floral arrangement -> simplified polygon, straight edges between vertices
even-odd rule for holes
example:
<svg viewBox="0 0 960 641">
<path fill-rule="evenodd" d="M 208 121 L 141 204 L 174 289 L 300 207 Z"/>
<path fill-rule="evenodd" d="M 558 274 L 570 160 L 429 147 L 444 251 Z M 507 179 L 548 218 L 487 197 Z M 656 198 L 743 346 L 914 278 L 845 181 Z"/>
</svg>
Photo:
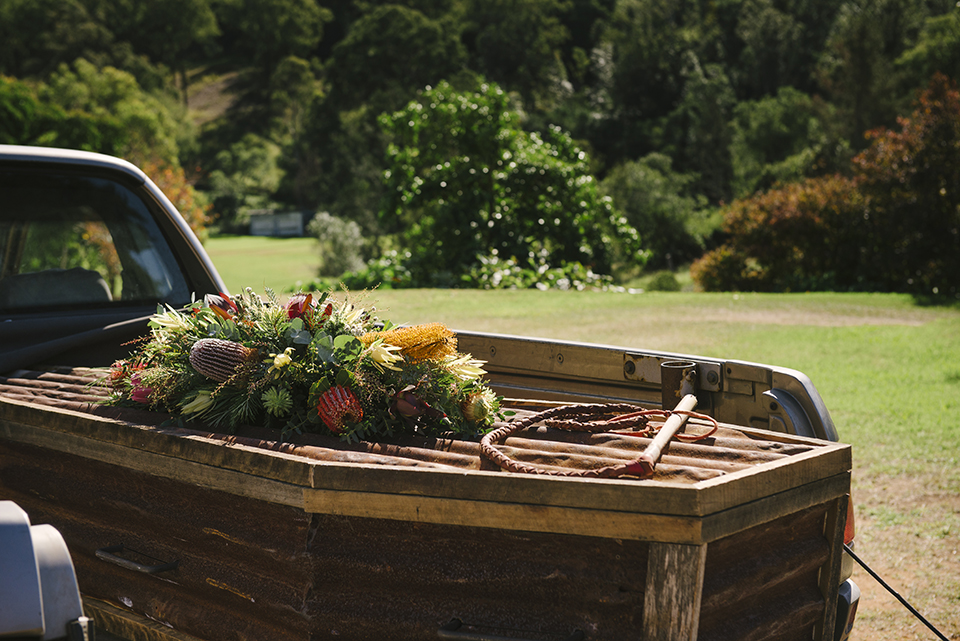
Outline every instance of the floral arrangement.
<svg viewBox="0 0 960 641">
<path fill-rule="evenodd" d="M 248 288 L 241 296 L 209 296 L 180 311 L 162 306 L 150 320 L 151 336 L 129 359 L 114 363 L 108 375 L 112 403 L 139 405 L 165 411 L 184 420 L 197 419 L 214 426 L 260 425 L 280 429 L 283 437 L 304 431 L 336 434 L 349 441 L 413 434 L 475 438 L 489 430 L 500 412 L 500 400 L 483 381 L 483 362 L 458 352 L 455 334 L 439 322 L 402 328 L 376 318 L 375 311 L 332 299 L 328 294 L 297 293 L 284 304 L 268 289 L 266 302 Z"/>
</svg>

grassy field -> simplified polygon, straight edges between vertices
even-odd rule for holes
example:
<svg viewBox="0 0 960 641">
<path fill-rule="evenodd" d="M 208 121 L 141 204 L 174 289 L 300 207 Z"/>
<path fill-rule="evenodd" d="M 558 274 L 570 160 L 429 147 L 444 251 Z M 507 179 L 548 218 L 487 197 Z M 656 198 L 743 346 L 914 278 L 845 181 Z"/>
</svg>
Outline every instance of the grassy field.
<svg viewBox="0 0 960 641">
<path fill-rule="evenodd" d="M 856 507 L 858 553 L 949 638 L 960 639 L 960 395 L 960 307 L 922 307 L 907 296 L 860 294 L 721 294 L 428 290 L 367 292 L 364 303 L 376 305 L 381 315 L 398 323 L 441 321 L 454 328 L 556 338 L 754 361 L 794 368 L 808 374 L 823 396 L 844 442 L 854 447 L 853 499 Z M 229 243 L 210 242 L 209 251 L 232 291 L 248 285 L 261 290 L 264 282 L 278 291 L 304 278 L 312 257 L 305 243 L 299 264 L 285 278 L 279 264 L 293 261 L 294 241 L 270 241 L 245 245 L 231 239 Z M 863 593 L 854 640 L 934 639 L 931 633 L 865 572 L 857 568 L 854 576 Z"/>
<path fill-rule="evenodd" d="M 205 247 L 231 293 L 238 293 L 248 286 L 261 293 L 267 286 L 279 292 L 299 282 L 309 282 L 315 276 L 319 261 L 316 248 L 317 242 L 312 238 L 275 238 L 244 236 L 220 236 L 208 240 Z"/>
</svg>

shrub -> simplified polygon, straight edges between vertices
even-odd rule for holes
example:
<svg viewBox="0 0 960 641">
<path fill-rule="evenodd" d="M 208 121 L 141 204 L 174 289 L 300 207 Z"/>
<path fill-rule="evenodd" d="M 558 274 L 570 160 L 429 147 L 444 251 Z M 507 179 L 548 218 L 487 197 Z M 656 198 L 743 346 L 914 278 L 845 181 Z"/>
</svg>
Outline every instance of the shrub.
<svg viewBox="0 0 960 641">
<path fill-rule="evenodd" d="M 360 270 L 365 266 L 361 256 L 364 241 L 359 225 L 355 222 L 342 219 L 325 212 L 318 212 L 308 225 L 308 233 L 318 239 L 320 258 L 319 276 L 339 276 L 347 272 Z"/>
<path fill-rule="evenodd" d="M 660 271 L 655 273 L 647 285 L 647 289 L 651 291 L 658 291 L 673 292 L 681 290 L 681 286 L 675 275 L 669 271 Z"/>
<path fill-rule="evenodd" d="M 577 147 L 567 133 L 553 126 L 543 133 L 527 132 L 520 125 L 521 114 L 510 107 L 507 95 L 494 84 L 484 84 L 475 92 L 459 92 L 443 81 L 435 88 L 427 88 L 401 111 L 380 117 L 383 131 L 391 140 L 385 179 L 387 196 L 380 217 L 396 235 L 402 249 L 411 255 L 404 263 L 417 281 L 456 284 L 478 264 L 479 257 L 495 250 L 502 256 L 515 257 L 525 268 L 538 269 L 534 257 L 546 252 L 558 263 L 580 263 L 607 274 L 617 262 L 642 265 L 647 255 L 640 250 L 638 233 L 614 208 L 610 199 L 600 196 L 595 179 L 590 175 L 586 153 Z"/>
<path fill-rule="evenodd" d="M 810 179 L 735 202 L 726 209 L 724 229 L 731 239 L 723 246 L 709 253 L 691 267 L 692 275 L 701 288 L 708 290 L 742 289 L 760 291 L 829 290 L 899 291 L 922 295 L 960 295 L 960 177 L 960 94 L 950 80 L 938 75 L 920 98 L 912 117 L 899 119 L 900 131 L 869 131 L 870 147 L 853 159 L 852 177 L 832 176 Z"/>
<path fill-rule="evenodd" d="M 601 288 L 610 284 L 612 280 L 609 276 L 595 274 L 588 268 L 579 263 L 563 263 L 558 266 L 551 266 L 547 261 L 545 256 L 539 256 L 532 266 L 519 263 L 515 258 L 501 259 L 495 255 L 482 256 L 479 265 L 462 278 L 467 286 L 484 289 L 529 289 L 534 288 L 542 290 L 553 289 L 567 290 L 571 289 L 582 290 L 590 288 Z"/>
</svg>

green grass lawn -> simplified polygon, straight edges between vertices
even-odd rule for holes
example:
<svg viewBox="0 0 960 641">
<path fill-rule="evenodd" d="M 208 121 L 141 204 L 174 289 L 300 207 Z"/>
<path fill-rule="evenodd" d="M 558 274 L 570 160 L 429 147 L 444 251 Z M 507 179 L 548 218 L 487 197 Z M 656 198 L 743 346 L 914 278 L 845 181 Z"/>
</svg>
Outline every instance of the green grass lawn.
<svg viewBox="0 0 960 641">
<path fill-rule="evenodd" d="M 808 375 L 820 391 L 844 441 L 854 445 L 853 498 L 856 508 L 858 550 L 868 563 L 949 636 L 960 638 L 960 393 L 960 307 L 920 307 L 909 296 L 881 294 L 750 294 L 567 292 L 552 291 L 384 290 L 352 294 L 398 324 L 439 321 L 458 329 L 528 335 L 762 362 L 796 369 Z M 232 292 L 248 285 L 261 292 L 264 283 L 279 291 L 310 278 L 311 239 L 277 240 L 230 238 L 212 240 L 207 247 Z M 864 593 L 854 640 L 931 638 L 924 627 L 859 568 L 854 576 Z"/>
<path fill-rule="evenodd" d="M 224 280 L 231 293 L 236 294 L 248 286 L 261 294 L 267 286 L 279 293 L 298 282 L 308 282 L 314 278 L 319 264 L 315 238 L 276 238 L 245 236 L 219 236 L 208 239 L 205 248 Z"/>
</svg>

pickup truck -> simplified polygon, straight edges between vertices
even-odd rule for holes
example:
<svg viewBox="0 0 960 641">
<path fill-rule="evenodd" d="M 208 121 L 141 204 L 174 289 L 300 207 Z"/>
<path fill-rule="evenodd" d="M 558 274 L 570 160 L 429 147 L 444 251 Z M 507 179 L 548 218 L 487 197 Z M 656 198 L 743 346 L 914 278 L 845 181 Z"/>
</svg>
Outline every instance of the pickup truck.
<svg viewBox="0 0 960 641">
<path fill-rule="evenodd" d="M 72 150 L 0 146 L 0 499 L 16 500 L 34 522 L 50 523 L 62 533 L 73 557 L 86 612 L 101 630 L 121 637 L 183 640 L 356 638 L 549 639 L 847 639 L 860 597 L 843 544 L 853 544 L 849 446 L 841 444 L 827 409 L 812 382 L 798 371 L 753 363 L 618 347 L 458 331 L 459 349 L 486 360 L 487 381 L 522 416 L 578 404 L 629 404 L 652 409 L 668 407 L 668 379 L 679 362 L 698 410 L 722 430 L 702 444 L 669 443 L 652 478 L 577 478 L 506 472 L 479 458 L 476 443 L 433 439 L 351 444 L 330 436 L 306 435 L 290 443 L 252 426 L 227 434 L 200 424 L 174 425 L 161 413 L 103 405 L 102 369 L 127 356 L 159 305 L 174 309 L 227 289 L 198 240 L 166 197 L 139 169 L 121 159 Z M 572 436 L 536 424 L 502 443 L 517 457 L 548 467 L 589 467 L 603 461 L 632 459 L 645 439 L 593 434 Z"/>
</svg>

